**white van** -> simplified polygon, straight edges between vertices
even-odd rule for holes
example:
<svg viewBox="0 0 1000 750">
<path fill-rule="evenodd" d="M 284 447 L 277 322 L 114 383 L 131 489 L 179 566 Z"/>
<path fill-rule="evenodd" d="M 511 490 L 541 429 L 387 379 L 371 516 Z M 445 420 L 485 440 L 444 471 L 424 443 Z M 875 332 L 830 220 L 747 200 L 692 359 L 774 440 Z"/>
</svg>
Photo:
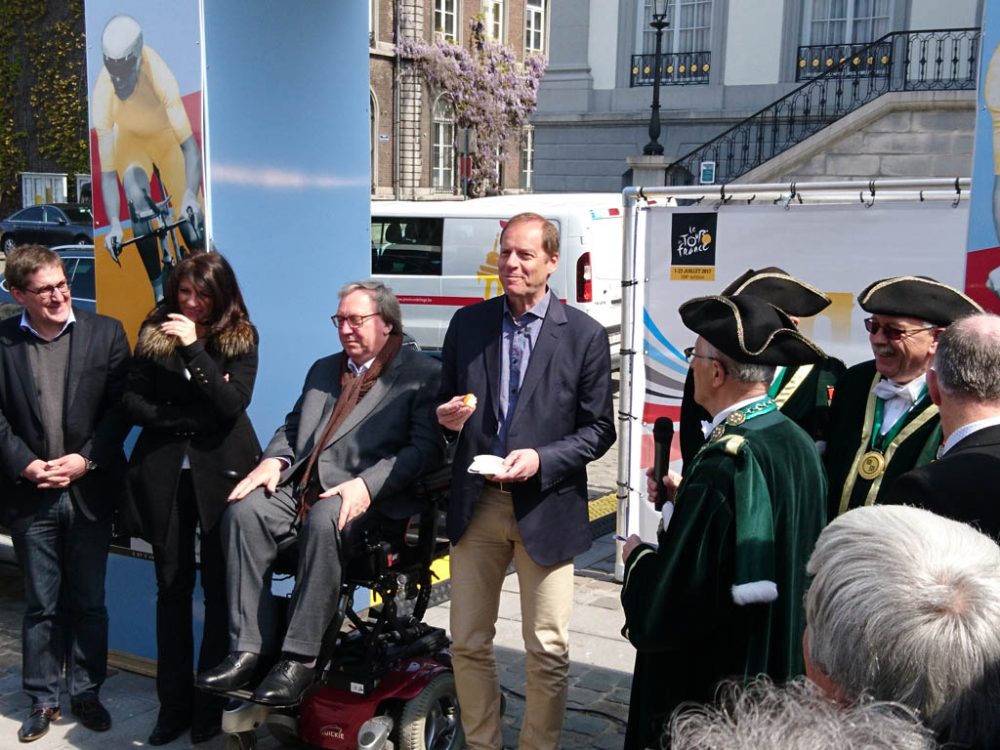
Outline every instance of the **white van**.
<svg viewBox="0 0 1000 750">
<path fill-rule="evenodd" d="M 541 194 L 491 197 L 461 201 L 374 201 L 371 205 L 372 276 L 393 289 L 402 305 L 405 328 L 424 350 L 439 350 L 455 309 L 503 294 L 497 270 L 500 234 L 506 220 L 519 213 L 529 211 L 543 215 L 558 227 L 560 235 L 560 260 L 548 284 L 559 299 L 596 319 L 607 329 L 613 358 L 617 361 L 620 338 L 623 211 L 620 193 L 593 193 L 589 194 Z"/>
</svg>

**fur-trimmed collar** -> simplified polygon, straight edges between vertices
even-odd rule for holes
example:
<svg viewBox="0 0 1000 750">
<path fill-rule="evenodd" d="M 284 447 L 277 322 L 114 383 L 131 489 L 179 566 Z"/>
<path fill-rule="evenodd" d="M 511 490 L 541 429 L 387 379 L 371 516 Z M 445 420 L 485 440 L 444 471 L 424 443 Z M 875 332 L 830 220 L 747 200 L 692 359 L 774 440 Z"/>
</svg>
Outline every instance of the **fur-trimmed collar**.
<svg viewBox="0 0 1000 750">
<path fill-rule="evenodd" d="M 253 326 L 246 320 L 233 327 L 228 328 L 209 338 L 206 342 L 206 349 L 228 359 L 246 354 L 251 351 L 256 342 L 256 335 Z M 135 356 L 145 358 L 158 362 L 165 362 L 171 358 L 175 351 L 179 342 L 175 336 L 163 334 L 157 323 L 147 323 L 141 330 L 135 352 Z"/>
</svg>

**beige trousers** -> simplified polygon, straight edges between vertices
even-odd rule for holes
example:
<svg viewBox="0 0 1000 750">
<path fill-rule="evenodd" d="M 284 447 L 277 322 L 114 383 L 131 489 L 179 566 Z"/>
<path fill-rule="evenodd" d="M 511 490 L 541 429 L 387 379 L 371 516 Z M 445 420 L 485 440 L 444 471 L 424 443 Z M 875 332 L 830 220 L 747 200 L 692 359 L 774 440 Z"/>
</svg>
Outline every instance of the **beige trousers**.
<svg viewBox="0 0 1000 750">
<path fill-rule="evenodd" d="M 508 565 L 513 559 L 519 580 L 522 632 L 526 654 L 526 706 L 519 744 L 520 750 L 558 750 L 566 702 L 569 664 L 568 627 L 573 595 L 573 560 L 553 566 L 539 566 L 529 556 L 520 538 L 510 494 L 487 486 L 478 502 L 472 520 L 459 542 L 452 546 L 450 562 L 452 595 L 450 615 L 453 658 L 462 722 L 468 747 L 474 750 L 501 750 L 500 691 L 493 643 L 502 585 Z"/>
</svg>

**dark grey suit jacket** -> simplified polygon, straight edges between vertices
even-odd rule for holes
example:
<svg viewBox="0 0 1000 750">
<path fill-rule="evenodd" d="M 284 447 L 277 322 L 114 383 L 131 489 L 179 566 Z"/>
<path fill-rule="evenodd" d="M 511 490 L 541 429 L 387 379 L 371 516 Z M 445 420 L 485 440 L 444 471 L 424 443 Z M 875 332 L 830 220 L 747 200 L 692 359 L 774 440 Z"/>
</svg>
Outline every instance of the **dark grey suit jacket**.
<svg viewBox="0 0 1000 750">
<path fill-rule="evenodd" d="M 403 347 L 373 386 L 338 428 L 317 461 L 320 482 L 324 490 L 359 476 L 365 481 L 374 505 L 391 518 L 401 518 L 418 508 L 404 492 L 422 474 L 439 466 L 442 460 L 444 445 L 434 412 L 441 371 L 440 362 L 426 354 Z M 263 456 L 291 458 L 292 463 L 281 474 L 281 484 L 290 481 L 309 456 L 325 428 L 340 392 L 341 353 L 317 360 L 309 370 L 299 399 L 266 448 Z"/>
<path fill-rule="evenodd" d="M 114 509 L 122 498 L 125 461 L 122 444 L 129 427 L 120 404 L 129 365 L 130 351 L 122 325 L 115 319 L 74 309 L 76 321 L 73 325 L 64 403 L 64 440 L 66 453 L 80 453 L 99 465 L 71 485 L 71 494 L 97 516 L 104 517 Z M 28 520 L 36 508 L 39 489 L 20 475 L 35 458 L 45 460 L 57 457 L 47 455 L 36 388 L 28 360 L 28 333 L 20 329 L 20 315 L 0 321 L 0 522 L 11 527 Z"/>
<path fill-rule="evenodd" d="M 1000 426 L 993 426 L 977 431 L 958 442 L 939 460 L 905 473 L 894 482 L 884 502 L 894 504 L 906 504 L 924 508 L 940 515 L 973 525 L 1000 542 L 1000 503 L 997 496 L 997 480 L 1000 476 Z"/>
<path fill-rule="evenodd" d="M 563 304 L 553 297 L 528 364 L 508 433 L 507 449 L 534 448 L 540 456 L 540 472 L 528 481 L 511 485 L 519 532 L 530 557 L 541 565 L 559 564 L 588 549 L 592 541 L 589 526 L 586 464 L 602 456 L 615 441 L 609 343 L 604 327 L 582 312 Z M 483 487 L 484 477 L 466 472 L 476 454 L 489 454 L 497 431 L 502 325 L 503 296 L 457 310 L 444 340 L 441 402 L 469 391 L 477 396 L 478 407 L 463 427 L 458 438 L 448 516 L 448 531 L 451 543 L 457 543 L 470 522 Z"/>
</svg>

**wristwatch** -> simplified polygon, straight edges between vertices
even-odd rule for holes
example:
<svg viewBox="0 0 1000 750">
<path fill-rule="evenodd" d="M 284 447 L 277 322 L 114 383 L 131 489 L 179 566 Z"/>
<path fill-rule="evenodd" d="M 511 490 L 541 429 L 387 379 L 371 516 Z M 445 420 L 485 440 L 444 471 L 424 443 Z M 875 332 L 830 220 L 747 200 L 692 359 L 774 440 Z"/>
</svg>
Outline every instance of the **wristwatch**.
<svg viewBox="0 0 1000 750">
<path fill-rule="evenodd" d="M 94 470 L 98 468 L 98 465 L 93 460 L 86 456 L 82 456 L 86 463 L 86 471 L 89 472 Z"/>
</svg>

